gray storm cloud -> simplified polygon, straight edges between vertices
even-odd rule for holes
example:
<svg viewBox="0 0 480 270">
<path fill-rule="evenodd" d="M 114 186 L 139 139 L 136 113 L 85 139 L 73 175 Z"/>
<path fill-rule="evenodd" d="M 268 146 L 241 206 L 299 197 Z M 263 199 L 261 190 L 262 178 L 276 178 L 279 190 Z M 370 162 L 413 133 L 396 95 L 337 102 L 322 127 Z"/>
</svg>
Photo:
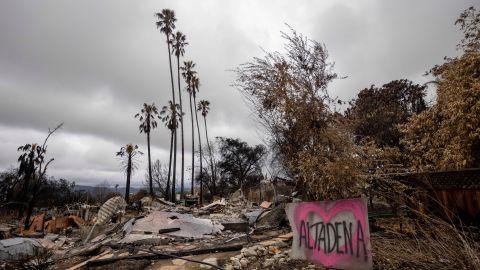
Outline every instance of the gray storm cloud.
<svg viewBox="0 0 480 270">
<path fill-rule="evenodd" d="M 239 137 L 250 143 L 261 143 L 262 136 L 240 94 L 232 85 L 235 77 L 231 70 L 252 58 L 263 54 L 262 48 L 268 51 L 282 50 L 280 31 L 289 31 L 283 23 L 288 23 L 298 31 L 326 45 L 337 72 L 348 78 L 334 82 L 329 89 L 333 95 L 345 100 L 353 99 L 358 91 L 373 84 L 382 84 L 394 79 L 407 78 L 420 83 L 426 81 L 422 74 L 434 65 L 442 62 L 443 56 L 456 56 L 455 46 L 461 35 L 453 24 L 462 10 L 476 3 L 472 1 L 335 1 L 173 1 L 23 1 L 5 0 L 0 5 L 0 150 L 0 169 L 16 164 L 17 146 L 34 141 L 41 141 L 48 128 L 65 121 L 65 127 L 53 137 L 50 143 L 49 155 L 56 159 L 50 170 L 51 175 L 68 178 L 82 184 L 95 184 L 106 179 L 112 184 L 125 182 L 114 154 L 124 143 L 135 142 L 146 152 L 146 137 L 138 132 L 138 122 L 133 117 L 144 102 L 154 102 L 159 107 L 165 105 L 170 98 L 169 72 L 165 36 L 156 29 L 154 14 L 164 8 L 174 9 L 178 18 L 177 29 L 186 34 L 188 43 L 185 59 L 196 62 L 201 83 L 199 99 L 210 99 L 212 111 L 208 117 L 209 135 Z M 160 123 L 152 136 L 153 158 L 168 161 L 169 131 Z M 141 185 L 147 160 L 143 156 L 140 169 L 134 178 L 134 185 Z M 190 164 L 190 140 L 186 139 L 187 147 L 186 164 Z M 190 138 L 190 130 L 186 128 L 186 138 Z M 184 94 L 184 104 L 189 99 Z"/>
</svg>

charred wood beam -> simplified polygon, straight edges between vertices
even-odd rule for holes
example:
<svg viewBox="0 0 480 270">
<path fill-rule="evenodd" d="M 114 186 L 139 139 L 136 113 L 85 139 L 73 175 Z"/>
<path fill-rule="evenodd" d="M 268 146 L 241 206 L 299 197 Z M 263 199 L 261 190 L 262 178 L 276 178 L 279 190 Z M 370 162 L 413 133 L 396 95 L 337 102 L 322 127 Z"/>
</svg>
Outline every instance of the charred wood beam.
<svg viewBox="0 0 480 270">
<path fill-rule="evenodd" d="M 242 249 L 246 243 L 244 244 L 239 244 L 223 246 L 217 246 L 197 249 L 189 250 L 182 250 L 174 252 L 162 252 L 162 254 L 143 254 L 128 256 L 107 258 L 105 259 L 92 260 L 87 263 L 87 267 L 101 266 L 113 263 L 118 261 L 127 259 L 132 260 L 138 260 L 147 259 L 152 260 L 169 259 L 173 256 L 180 257 L 192 255 L 196 255 L 207 254 L 211 253 L 224 252 L 237 251 Z"/>
</svg>

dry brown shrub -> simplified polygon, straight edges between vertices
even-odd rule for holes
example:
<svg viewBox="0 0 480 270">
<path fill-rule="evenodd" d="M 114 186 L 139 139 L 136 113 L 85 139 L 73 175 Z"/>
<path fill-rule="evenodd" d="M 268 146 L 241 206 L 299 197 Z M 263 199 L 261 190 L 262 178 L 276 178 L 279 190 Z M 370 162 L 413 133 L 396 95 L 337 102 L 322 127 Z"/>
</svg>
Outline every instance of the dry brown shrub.
<svg viewBox="0 0 480 270">
<path fill-rule="evenodd" d="M 391 232 L 387 235 L 380 236 L 375 234 L 372 236 L 373 256 L 376 269 L 480 269 L 480 247 L 474 234 L 453 225 L 439 218 L 430 216 L 424 214 L 420 214 L 418 220 L 409 220 L 411 230 L 407 233 L 395 233 Z"/>
<path fill-rule="evenodd" d="M 457 218 L 447 218 L 453 215 L 437 201 L 433 198 L 429 198 L 430 203 L 427 209 L 423 209 L 425 200 L 420 200 L 420 194 L 426 195 L 424 191 L 419 189 L 413 193 L 402 193 L 409 188 L 405 187 L 400 188 L 397 193 L 384 193 L 385 198 L 389 198 L 391 204 L 399 206 L 404 211 L 398 211 L 399 218 L 392 223 L 380 227 L 384 228 L 384 233 L 372 233 L 372 242 L 374 264 L 376 269 L 480 269 L 480 238 L 478 232 L 469 227 L 465 226 Z M 428 209 L 434 207 L 444 213 L 441 218 Z"/>
</svg>

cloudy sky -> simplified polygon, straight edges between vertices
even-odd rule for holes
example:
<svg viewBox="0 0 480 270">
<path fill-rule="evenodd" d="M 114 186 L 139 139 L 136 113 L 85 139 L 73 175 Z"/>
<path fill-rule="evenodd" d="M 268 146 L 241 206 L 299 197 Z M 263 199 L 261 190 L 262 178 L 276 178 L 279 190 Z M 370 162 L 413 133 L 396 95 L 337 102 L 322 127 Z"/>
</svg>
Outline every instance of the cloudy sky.
<svg viewBox="0 0 480 270">
<path fill-rule="evenodd" d="M 462 35 L 453 24 L 460 12 L 476 1 L 414 0 L 402 1 L 367 0 L 337 1 L 318 0 L 314 1 L 225 1 L 117 1 L 33 1 L 2 0 L 0 7 L 0 170 L 16 164 L 17 146 L 27 143 L 43 141 L 49 128 L 63 122 L 65 127 L 51 138 L 47 156 L 56 158 L 49 171 L 50 175 L 66 178 L 80 184 L 95 185 L 106 179 L 110 184 L 124 184 L 125 179 L 114 153 L 128 142 L 137 143 L 146 153 L 146 136 L 138 133 L 138 120 L 132 118 L 144 102 L 154 102 L 160 108 L 171 98 L 167 49 L 164 36 L 156 29 L 154 13 L 166 8 L 174 9 L 178 18 L 177 29 L 185 33 L 190 44 L 186 49 L 185 59 L 196 62 L 201 84 L 199 99 L 211 100 L 211 112 L 207 117 L 210 137 L 221 136 L 238 137 L 252 144 L 261 143 L 261 137 L 249 111 L 238 91 L 231 86 L 235 75 L 230 71 L 240 64 L 262 55 L 262 48 L 268 51 L 282 50 L 280 31 L 287 31 L 286 23 L 309 37 L 325 44 L 335 65 L 335 71 L 349 78 L 330 84 L 329 92 L 343 100 L 354 98 L 358 91 L 373 84 L 381 85 L 395 79 L 407 78 L 419 83 L 425 82 L 424 72 L 434 65 L 442 62 L 443 56 L 456 56 L 455 46 Z M 169 131 L 160 123 L 159 128 L 152 133 L 152 158 L 168 162 Z M 140 168 L 133 180 L 133 186 L 141 186 L 147 161 L 142 157 Z M 186 164 L 190 164 L 190 150 L 186 151 Z M 186 138 L 190 138 L 190 131 L 186 127 Z M 192 149 L 187 139 L 186 149 Z"/>
</svg>

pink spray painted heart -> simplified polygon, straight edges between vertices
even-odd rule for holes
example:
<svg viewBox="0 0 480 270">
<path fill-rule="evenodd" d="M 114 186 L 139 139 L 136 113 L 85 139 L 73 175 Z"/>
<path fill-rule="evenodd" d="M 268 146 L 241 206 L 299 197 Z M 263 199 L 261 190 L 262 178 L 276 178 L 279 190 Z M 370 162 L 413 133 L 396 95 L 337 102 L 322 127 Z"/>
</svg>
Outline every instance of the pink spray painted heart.
<svg viewBox="0 0 480 270">
<path fill-rule="evenodd" d="M 293 221 L 289 214 L 289 217 L 292 227 L 300 237 L 299 241 L 300 245 L 292 248 L 302 249 L 305 258 L 315 263 L 329 267 L 348 268 L 358 268 L 356 267 L 350 267 L 353 263 L 360 269 L 367 269 L 371 268 L 371 259 L 370 242 L 368 230 L 367 211 L 366 202 L 362 199 L 347 199 L 347 200 L 316 202 L 308 202 L 298 203 L 291 206 L 293 210 Z M 348 244 L 346 240 L 342 243 L 338 242 L 336 252 L 330 252 L 321 247 L 319 242 L 317 246 L 317 233 L 309 233 L 305 234 L 305 229 L 309 231 L 312 224 L 307 222 L 315 217 L 320 219 L 323 225 L 328 224 L 334 219 L 347 216 L 346 221 L 353 225 L 354 230 L 350 229 L 350 236 L 352 240 Z M 303 246 L 301 237 L 305 237 L 304 246 Z M 312 249 L 310 243 L 315 243 Z M 334 236 L 337 237 L 337 231 Z"/>
</svg>

